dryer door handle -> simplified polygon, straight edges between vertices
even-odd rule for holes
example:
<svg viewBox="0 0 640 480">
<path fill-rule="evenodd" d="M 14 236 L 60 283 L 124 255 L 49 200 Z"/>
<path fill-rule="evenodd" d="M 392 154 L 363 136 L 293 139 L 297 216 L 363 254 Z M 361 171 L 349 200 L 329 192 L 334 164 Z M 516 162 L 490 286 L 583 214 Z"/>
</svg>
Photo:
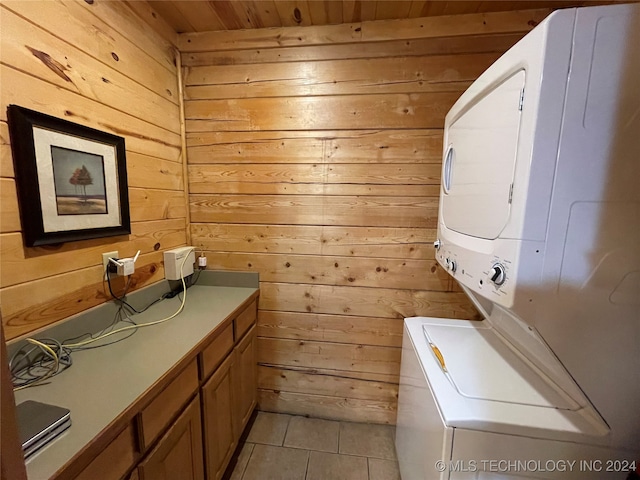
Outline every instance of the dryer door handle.
<svg viewBox="0 0 640 480">
<path fill-rule="evenodd" d="M 451 188 L 452 175 L 453 165 L 455 154 L 454 150 L 453 145 L 450 145 L 447 150 L 445 154 L 443 169 L 443 176 L 442 183 L 445 194 L 448 194 Z"/>
</svg>

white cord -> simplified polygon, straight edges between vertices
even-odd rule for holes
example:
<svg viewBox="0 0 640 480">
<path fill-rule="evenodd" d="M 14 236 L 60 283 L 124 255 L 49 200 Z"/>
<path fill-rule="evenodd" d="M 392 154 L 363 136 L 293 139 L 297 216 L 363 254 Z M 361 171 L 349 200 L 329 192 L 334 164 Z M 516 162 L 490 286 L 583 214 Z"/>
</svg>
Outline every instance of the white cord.
<svg viewBox="0 0 640 480">
<path fill-rule="evenodd" d="M 186 283 L 182 274 L 184 266 L 191 252 L 195 251 L 195 247 L 192 247 L 188 254 L 186 255 L 181 264 L 180 269 L 180 273 L 184 295 L 180 306 L 176 312 L 170 316 L 160 320 L 120 328 L 91 339 L 73 344 L 62 344 L 63 347 L 70 348 L 80 347 L 94 342 L 115 334 L 125 331 L 133 329 L 155 325 L 165 322 L 174 318 L 183 310 L 186 301 L 187 293 Z"/>
</svg>

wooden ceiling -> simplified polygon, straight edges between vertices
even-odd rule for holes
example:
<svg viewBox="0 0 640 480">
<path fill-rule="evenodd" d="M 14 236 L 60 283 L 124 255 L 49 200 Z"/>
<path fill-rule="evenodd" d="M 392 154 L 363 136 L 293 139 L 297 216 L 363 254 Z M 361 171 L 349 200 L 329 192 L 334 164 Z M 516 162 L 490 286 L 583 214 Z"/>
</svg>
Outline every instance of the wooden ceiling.
<svg viewBox="0 0 640 480">
<path fill-rule="evenodd" d="M 614 1 L 564 0 L 509 1 L 497 0 L 482 1 L 408 0 L 234 0 L 230 1 L 178 0 L 148 0 L 153 7 L 177 33 L 273 27 L 322 25 L 348 23 L 375 20 L 401 19 L 445 15 L 544 8 L 559 8 L 610 3 L 623 3 Z"/>
</svg>

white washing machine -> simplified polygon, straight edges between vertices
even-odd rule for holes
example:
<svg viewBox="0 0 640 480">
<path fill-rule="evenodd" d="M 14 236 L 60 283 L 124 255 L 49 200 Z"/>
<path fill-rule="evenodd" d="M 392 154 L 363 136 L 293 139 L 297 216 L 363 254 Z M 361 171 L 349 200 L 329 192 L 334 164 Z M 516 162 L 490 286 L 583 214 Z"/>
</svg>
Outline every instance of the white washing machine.
<svg viewBox="0 0 640 480">
<path fill-rule="evenodd" d="M 396 442 L 402 480 L 539 478 L 622 479 L 640 463 L 640 182 L 640 4 L 559 10 L 553 13 L 495 63 L 461 96 L 446 117 L 436 259 L 461 285 L 485 318 L 478 322 L 419 317 L 405 319 Z"/>
</svg>

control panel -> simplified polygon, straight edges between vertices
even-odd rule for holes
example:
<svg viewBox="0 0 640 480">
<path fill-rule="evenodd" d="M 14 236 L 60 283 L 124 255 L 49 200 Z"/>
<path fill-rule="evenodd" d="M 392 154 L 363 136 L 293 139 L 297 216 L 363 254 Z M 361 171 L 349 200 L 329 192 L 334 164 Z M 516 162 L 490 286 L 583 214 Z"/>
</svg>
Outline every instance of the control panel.
<svg viewBox="0 0 640 480">
<path fill-rule="evenodd" d="M 508 308 L 512 305 L 515 286 L 515 271 L 513 263 L 509 258 L 495 253 L 481 253 L 469 251 L 462 247 L 440 238 L 434 242 L 435 255 L 437 260 L 443 268 L 459 282 L 486 298 Z M 511 243 L 508 240 L 501 250 L 503 254 L 511 250 L 515 258 L 517 242 Z"/>
</svg>

